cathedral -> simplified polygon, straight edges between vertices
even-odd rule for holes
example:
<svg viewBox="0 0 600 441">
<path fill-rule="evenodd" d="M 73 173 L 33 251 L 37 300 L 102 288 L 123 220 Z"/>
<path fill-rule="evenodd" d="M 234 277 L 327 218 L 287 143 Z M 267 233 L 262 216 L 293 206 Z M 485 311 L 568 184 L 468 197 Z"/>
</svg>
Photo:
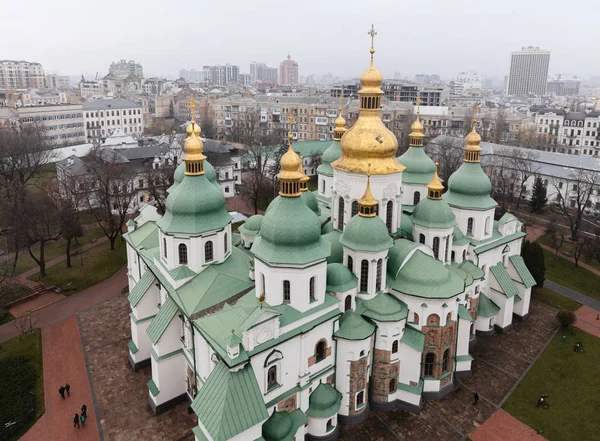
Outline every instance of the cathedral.
<svg viewBox="0 0 600 441">
<path fill-rule="evenodd" d="M 214 170 L 204 154 L 200 126 L 193 120 L 187 128 L 183 160 L 176 170 L 163 217 L 147 209 L 128 223 L 127 248 L 131 333 L 129 359 L 133 369 L 151 364 L 152 379 L 148 383 L 148 403 L 156 414 L 187 400 L 199 423 L 193 430 L 197 441 L 268 441 L 333 440 L 338 436 L 340 424 L 359 424 L 371 410 L 402 409 L 419 413 L 425 399 L 438 399 L 453 391 L 455 380 L 471 376 L 471 346 L 482 336 L 510 330 L 513 320 L 527 320 L 533 279 L 519 253 L 524 236 L 520 223 L 510 212 L 495 221 L 496 202 L 490 196 L 491 184 L 480 163 L 480 140 L 474 117 L 472 131 L 466 136 L 463 163 L 450 177 L 445 194 L 434 163 L 423 150 L 423 128 L 418 115 L 411 127 L 409 150 L 397 158 L 398 139 L 384 126 L 380 113 L 383 76 L 374 64 L 372 43 L 370 66 L 360 75 L 360 113 L 355 125 L 346 130 L 341 108 L 335 123 L 334 138 L 318 170 L 318 191 L 309 192 L 301 160 L 292 146 L 293 114 L 290 118 L 289 150 L 280 159 L 279 194 L 263 215 L 252 216 L 235 233 Z"/>
</svg>

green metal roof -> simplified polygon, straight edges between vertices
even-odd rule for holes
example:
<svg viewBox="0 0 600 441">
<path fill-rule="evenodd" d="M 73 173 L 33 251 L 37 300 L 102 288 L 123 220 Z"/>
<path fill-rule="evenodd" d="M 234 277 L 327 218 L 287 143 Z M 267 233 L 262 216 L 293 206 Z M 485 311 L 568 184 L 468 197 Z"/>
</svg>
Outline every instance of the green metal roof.
<svg viewBox="0 0 600 441">
<path fill-rule="evenodd" d="M 200 422 L 214 441 L 225 441 L 266 420 L 268 415 L 253 369 L 250 363 L 238 371 L 232 372 L 221 360 L 217 364 L 196 396 L 191 405 Z"/>
<path fill-rule="evenodd" d="M 473 322 L 473 319 L 469 313 L 464 305 L 460 304 L 458 308 L 458 316 L 463 319 Z"/>
<path fill-rule="evenodd" d="M 426 254 L 422 250 L 417 250 L 411 256 L 404 266 L 400 269 L 396 277 L 392 276 L 388 277 L 388 285 L 397 292 L 427 298 L 449 298 L 464 292 L 465 282 L 457 274 L 448 268 L 441 262 Z"/>
<path fill-rule="evenodd" d="M 308 207 L 318 216 L 320 216 L 321 212 L 316 197 L 313 192 L 306 190 L 308 191 L 305 191 L 301 192 L 301 198 Z"/>
<path fill-rule="evenodd" d="M 443 195 L 443 199 L 450 205 L 455 207 L 482 210 L 494 208 L 498 205 L 490 195 L 492 188 L 491 182 L 489 178 L 483 170 L 480 163 L 476 162 L 463 162 L 459 168 L 450 177 L 448 181 L 448 191 Z"/>
<path fill-rule="evenodd" d="M 463 233 L 462 232 L 459 228 L 455 226 L 453 230 L 453 245 L 463 245 L 469 243 L 469 240 L 465 238 Z"/>
<path fill-rule="evenodd" d="M 339 410 L 341 406 L 341 402 L 342 394 L 331 385 L 327 383 L 320 383 L 314 391 L 309 395 L 309 407 L 306 413 L 307 417 L 324 418 L 328 418 L 336 414 Z"/>
<path fill-rule="evenodd" d="M 160 308 L 157 314 L 148 327 L 147 332 L 150 340 L 153 344 L 157 344 L 158 342 L 178 311 L 178 307 L 171 297 L 168 298 Z"/>
<path fill-rule="evenodd" d="M 418 225 L 428 228 L 442 229 L 455 227 L 456 223 L 456 220 L 453 212 L 449 205 L 443 199 L 439 200 L 435 200 L 428 198 L 424 198 L 415 207 L 411 217 L 412 223 Z"/>
<path fill-rule="evenodd" d="M 506 269 L 501 262 L 489 268 L 492 274 L 497 281 L 501 288 L 503 293 L 509 298 L 518 295 L 518 289 L 514 282 L 508 273 Z"/>
<path fill-rule="evenodd" d="M 404 205 L 403 207 L 403 211 L 401 215 L 401 220 L 400 233 L 405 237 L 412 237 L 413 225 L 413 224 L 410 216 L 411 215 L 404 211 Z"/>
<path fill-rule="evenodd" d="M 472 355 L 467 354 L 465 355 L 460 355 L 455 357 L 455 361 L 459 362 L 464 361 L 473 361 L 474 359 Z"/>
<path fill-rule="evenodd" d="M 354 311 L 350 310 L 343 314 L 339 322 L 339 329 L 334 334 L 335 337 L 347 340 L 364 340 L 370 337 L 375 332 L 375 325 L 366 320 Z"/>
<path fill-rule="evenodd" d="M 340 263 L 331 263 L 327 265 L 327 283 L 326 290 L 332 292 L 344 292 L 357 287 L 358 279 L 347 267 Z"/>
<path fill-rule="evenodd" d="M 333 231 L 338 231 L 336 230 L 335 230 L 332 223 L 330 222 L 328 222 L 324 224 L 321 229 L 321 234 L 324 235 L 329 233 Z M 340 233 L 341 235 L 341 232 Z"/>
<path fill-rule="evenodd" d="M 340 142 L 334 140 L 324 152 L 322 158 L 322 164 L 318 167 L 317 172 L 324 175 L 329 176 L 333 176 L 333 169 L 330 164 L 340 158 L 342 153 L 341 149 Z"/>
<path fill-rule="evenodd" d="M 509 257 L 510 262 L 512 263 L 522 283 L 528 288 L 535 286 L 536 282 L 527 267 L 522 256 L 518 255 L 514 255 Z"/>
<path fill-rule="evenodd" d="M 435 165 L 431 158 L 427 155 L 422 147 L 410 146 L 406 152 L 398 158 L 399 162 L 406 167 L 402 174 L 402 183 L 415 184 L 427 185 L 431 180 L 436 169 Z"/>
<path fill-rule="evenodd" d="M 466 286 L 472 285 L 473 281 L 473 280 L 472 276 L 462 269 L 461 269 L 459 264 L 455 262 L 453 262 L 447 267 L 461 277 L 464 281 Z"/>
<path fill-rule="evenodd" d="M 516 217 L 509 212 L 507 212 L 498 220 L 499 224 L 505 224 L 516 219 Z"/>
<path fill-rule="evenodd" d="M 321 236 L 330 243 L 331 247 L 330 254 L 327 258 L 327 264 L 336 263 L 343 263 L 343 247 L 340 241 L 341 232 L 336 230 L 331 231 Z"/>
<path fill-rule="evenodd" d="M 238 230 L 244 234 L 253 236 L 259 233 L 264 215 L 255 215 L 248 218 L 245 223 L 238 227 Z"/>
<path fill-rule="evenodd" d="M 478 311 L 478 315 L 484 317 L 492 317 L 496 315 L 500 311 L 500 307 L 499 307 L 490 299 L 481 292 L 479 296 Z"/>
<path fill-rule="evenodd" d="M 140 280 L 136 284 L 129 294 L 128 299 L 132 307 L 135 307 L 139 303 L 154 281 L 156 280 L 153 274 L 149 271 L 145 271 Z"/>
<path fill-rule="evenodd" d="M 481 245 L 476 245 L 474 249 L 475 254 L 480 254 L 490 250 L 506 244 L 513 241 L 526 236 L 526 232 L 518 231 L 513 234 L 505 237 L 501 236 L 497 239 L 489 242 L 485 241 L 486 242 L 481 242 L 480 241 Z"/>
<path fill-rule="evenodd" d="M 482 279 L 484 276 L 484 271 L 472 262 L 468 260 L 464 260 L 459 266 L 459 268 L 466 272 L 468 274 L 474 279 Z"/>
<path fill-rule="evenodd" d="M 262 430 L 262 436 L 265 441 L 292 441 L 295 437 L 297 431 L 300 426 L 308 423 L 308 419 L 300 409 L 296 409 L 291 412 L 282 411 L 282 412 L 275 411 L 263 425 Z"/>
<path fill-rule="evenodd" d="M 195 276 L 197 273 L 191 270 L 188 266 L 184 265 L 182 265 L 170 271 L 169 272 L 170 276 L 175 280 L 180 280 L 191 277 Z"/>
<path fill-rule="evenodd" d="M 425 338 L 425 334 L 409 325 L 406 325 L 404 329 L 403 335 L 400 341 L 410 347 L 418 351 L 419 352 L 423 352 Z"/>
<path fill-rule="evenodd" d="M 378 216 L 370 217 L 365 217 L 358 215 L 354 215 L 350 220 L 346 226 L 339 240 L 341 244 L 352 250 L 359 251 L 369 251 L 373 252 L 386 250 L 393 246 L 393 241 L 390 236 L 386 226 L 382 219 Z"/>
<path fill-rule="evenodd" d="M 321 225 L 317 216 L 307 206 L 300 197 L 288 197 L 278 196 L 270 205 L 263 219 L 259 236 L 255 240 L 251 249 L 252 253 L 261 260 L 271 263 L 290 264 L 307 264 L 328 257 L 330 253 L 330 243 L 321 237 Z"/>
<path fill-rule="evenodd" d="M 394 242 L 393 247 L 389 250 L 388 255 L 387 271 L 390 276 L 395 277 L 400 269 L 400 267 L 411 251 L 419 246 L 419 244 L 406 239 L 399 239 Z"/>
<path fill-rule="evenodd" d="M 123 238 L 133 247 L 137 250 L 142 249 L 150 249 L 158 246 L 158 240 L 157 227 L 156 223 L 152 221 L 148 221 L 138 228 L 123 234 Z"/>
<path fill-rule="evenodd" d="M 209 181 L 205 175 L 191 176 L 186 175 L 180 184 L 170 192 L 166 200 L 166 211 L 164 215 L 157 223 L 163 232 L 171 234 L 177 233 L 190 234 L 200 234 L 209 231 L 223 229 L 232 219 L 225 206 L 225 199 L 221 192 Z"/>
<path fill-rule="evenodd" d="M 331 146 L 332 142 L 322 141 L 306 141 L 302 142 L 294 142 L 293 145 L 294 151 L 301 156 L 305 157 L 322 154 Z"/>
<path fill-rule="evenodd" d="M 380 292 L 372 299 L 368 300 L 356 299 L 357 305 L 357 312 L 366 317 L 382 322 L 396 322 L 407 318 L 408 314 L 408 309 L 406 305 L 391 294 Z"/>
</svg>

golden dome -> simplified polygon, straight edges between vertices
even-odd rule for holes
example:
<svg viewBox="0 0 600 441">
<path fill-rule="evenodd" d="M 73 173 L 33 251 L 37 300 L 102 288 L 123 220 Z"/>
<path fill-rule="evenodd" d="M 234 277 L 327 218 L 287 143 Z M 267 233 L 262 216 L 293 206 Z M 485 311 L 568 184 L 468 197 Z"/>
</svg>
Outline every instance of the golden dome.
<svg viewBox="0 0 600 441">
<path fill-rule="evenodd" d="M 302 162 L 300 158 L 293 149 L 292 143 L 290 144 L 287 152 L 282 156 L 280 161 L 281 171 L 278 175 L 278 179 L 293 180 L 299 180 L 303 177 L 303 173 L 298 170 L 302 166 Z"/>
<path fill-rule="evenodd" d="M 436 169 L 433 177 L 431 181 L 427 186 L 428 190 L 428 199 L 442 199 L 442 192 L 444 187 L 439 179 L 438 172 L 438 163 L 436 163 Z"/>
<path fill-rule="evenodd" d="M 306 174 L 303 167 L 302 163 L 301 163 L 298 169 L 299 173 L 301 173 L 302 177 L 300 179 L 300 191 L 308 191 L 308 187 L 307 183 L 311 180 L 310 179 Z M 300 157 L 301 162 L 302 161 L 303 157 Z"/>
<path fill-rule="evenodd" d="M 380 87 L 383 81 L 383 76 L 381 72 L 375 67 L 372 59 L 369 68 L 363 71 L 360 76 L 360 82 L 362 86 L 362 91 L 370 93 L 383 94 L 383 92 Z"/>
<path fill-rule="evenodd" d="M 363 217 L 372 217 L 376 216 L 375 208 L 378 204 L 377 200 L 373 196 L 370 187 L 370 174 L 368 171 L 367 186 L 363 195 L 358 201 L 360 208 L 359 215 Z"/>
<path fill-rule="evenodd" d="M 420 116 L 418 113 L 417 116 L 415 120 L 411 126 L 411 136 L 422 135 L 423 130 L 423 126 L 421 122 L 420 121 Z"/>
<path fill-rule="evenodd" d="M 199 137 L 201 133 L 201 129 L 199 125 L 195 123 L 196 122 L 192 120 L 190 124 L 187 126 L 186 131 L 188 136 L 194 134 Z"/>
<path fill-rule="evenodd" d="M 480 147 L 481 137 L 476 130 L 476 117 L 479 105 L 477 103 L 474 107 L 474 114 L 472 122 L 472 130 L 466 137 L 466 145 L 464 149 L 464 162 L 480 162 L 480 153 L 483 149 Z"/>
<path fill-rule="evenodd" d="M 199 175 L 204 173 L 203 166 L 203 161 L 207 158 L 203 153 L 203 142 L 200 137 L 201 131 L 200 126 L 199 126 L 193 120 L 186 130 L 188 136 L 184 143 L 184 153 L 183 159 L 186 164 L 186 175 Z"/>
</svg>

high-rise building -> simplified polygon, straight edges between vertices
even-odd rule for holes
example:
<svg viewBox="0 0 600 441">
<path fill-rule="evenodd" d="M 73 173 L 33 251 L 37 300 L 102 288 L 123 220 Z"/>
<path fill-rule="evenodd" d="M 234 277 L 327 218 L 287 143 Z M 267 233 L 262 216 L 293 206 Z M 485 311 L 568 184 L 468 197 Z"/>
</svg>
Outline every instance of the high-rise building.
<svg viewBox="0 0 600 441">
<path fill-rule="evenodd" d="M 575 75 L 569 74 L 558 74 L 548 79 L 547 88 L 547 94 L 551 95 L 564 96 L 575 96 L 579 94 L 581 79 Z"/>
<path fill-rule="evenodd" d="M 119 78 L 124 78 L 132 74 L 133 74 L 139 78 L 143 78 L 143 69 L 141 64 L 137 63 L 133 60 L 125 61 L 127 60 L 121 60 L 118 62 L 112 62 L 109 68 L 109 72 Z"/>
<path fill-rule="evenodd" d="M 298 84 L 298 63 L 291 59 L 291 55 L 288 53 L 287 59 L 280 63 L 279 76 L 279 84 L 284 85 L 294 85 Z"/>
<path fill-rule="evenodd" d="M 0 60 L 0 89 L 15 89 L 36 88 L 43 89 L 45 86 L 45 81 L 44 72 L 41 64 L 26 61 L 6 60 Z"/>
<path fill-rule="evenodd" d="M 239 66 L 235 65 L 226 64 L 226 65 L 203 66 L 203 80 L 217 86 L 224 86 L 228 84 L 237 83 L 239 74 Z"/>
<path fill-rule="evenodd" d="M 523 47 L 521 51 L 511 53 L 511 62 L 508 80 L 507 95 L 525 95 L 529 94 L 544 95 L 546 92 L 549 62 L 550 58 L 550 51 L 541 50 L 539 47 Z"/>
<path fill-rule="evenodd" d="M 278 79 L 278 69 L 276 68 L 268 67 L 265 63 L 253 61 L 250 65 L 250 81 L 255 82 L 259 81 L 263 82 L 276 84 Z"/>
</svg>

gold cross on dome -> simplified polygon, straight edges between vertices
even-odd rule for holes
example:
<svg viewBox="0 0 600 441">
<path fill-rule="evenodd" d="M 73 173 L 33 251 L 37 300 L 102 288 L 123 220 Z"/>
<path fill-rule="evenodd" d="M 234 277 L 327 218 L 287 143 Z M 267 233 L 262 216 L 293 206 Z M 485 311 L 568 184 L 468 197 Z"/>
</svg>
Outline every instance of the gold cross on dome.
<svg viewBox="0 0 600 441">
<path fill-rule="evenodd" d="M 375 52 L 374 51 L 374 38 L 377 34 L 377 33 L 374 28 L 374 26 L 372 23 L 372 27 L 371 29 L 368 33 L 369 36 L 371 36 L 371 53 Z"/>
<path fill-rule="evenodd" d="M 290 124 L 290 127 L 292 123 L 293 125 L 294 120 L 294 116 L 291 109 L 290 110 L 290 114 L 289 112 L 288 120 Z"/>
<path fill-rule="evenodd" d="M 343 104 L 344 93 L 344 89 L 342 86 L 340 94 L 340 107 L 339 105 L 340 111 L 340 117 L 341 115 L 341 111 Z"/>
<path fill-rule="evenodd" d="M 472 125 L 473 125 L 472 129 L 475 130 L 477 117 L 477 113 L 480 108 L 480 104 L 478 101 L 473 107 L 473 114 Z"/>
<path fill-rule="evenodd" d="M 419 93 L 416 100 L 417 106 L 417 114 L 420 114 L 420 104 L 423 102 L 420 96 L 420 94 Z"/>
<path fill-rule="evenodd" d="M 195 103 L 195 98 L 193 94 L 192 94 L 189 100 L 189 106 L 191 115 L 191 119 L 193 122 L 194 118 L 194 114 L 197 107 L 197 106 Z"/>
</svg>

